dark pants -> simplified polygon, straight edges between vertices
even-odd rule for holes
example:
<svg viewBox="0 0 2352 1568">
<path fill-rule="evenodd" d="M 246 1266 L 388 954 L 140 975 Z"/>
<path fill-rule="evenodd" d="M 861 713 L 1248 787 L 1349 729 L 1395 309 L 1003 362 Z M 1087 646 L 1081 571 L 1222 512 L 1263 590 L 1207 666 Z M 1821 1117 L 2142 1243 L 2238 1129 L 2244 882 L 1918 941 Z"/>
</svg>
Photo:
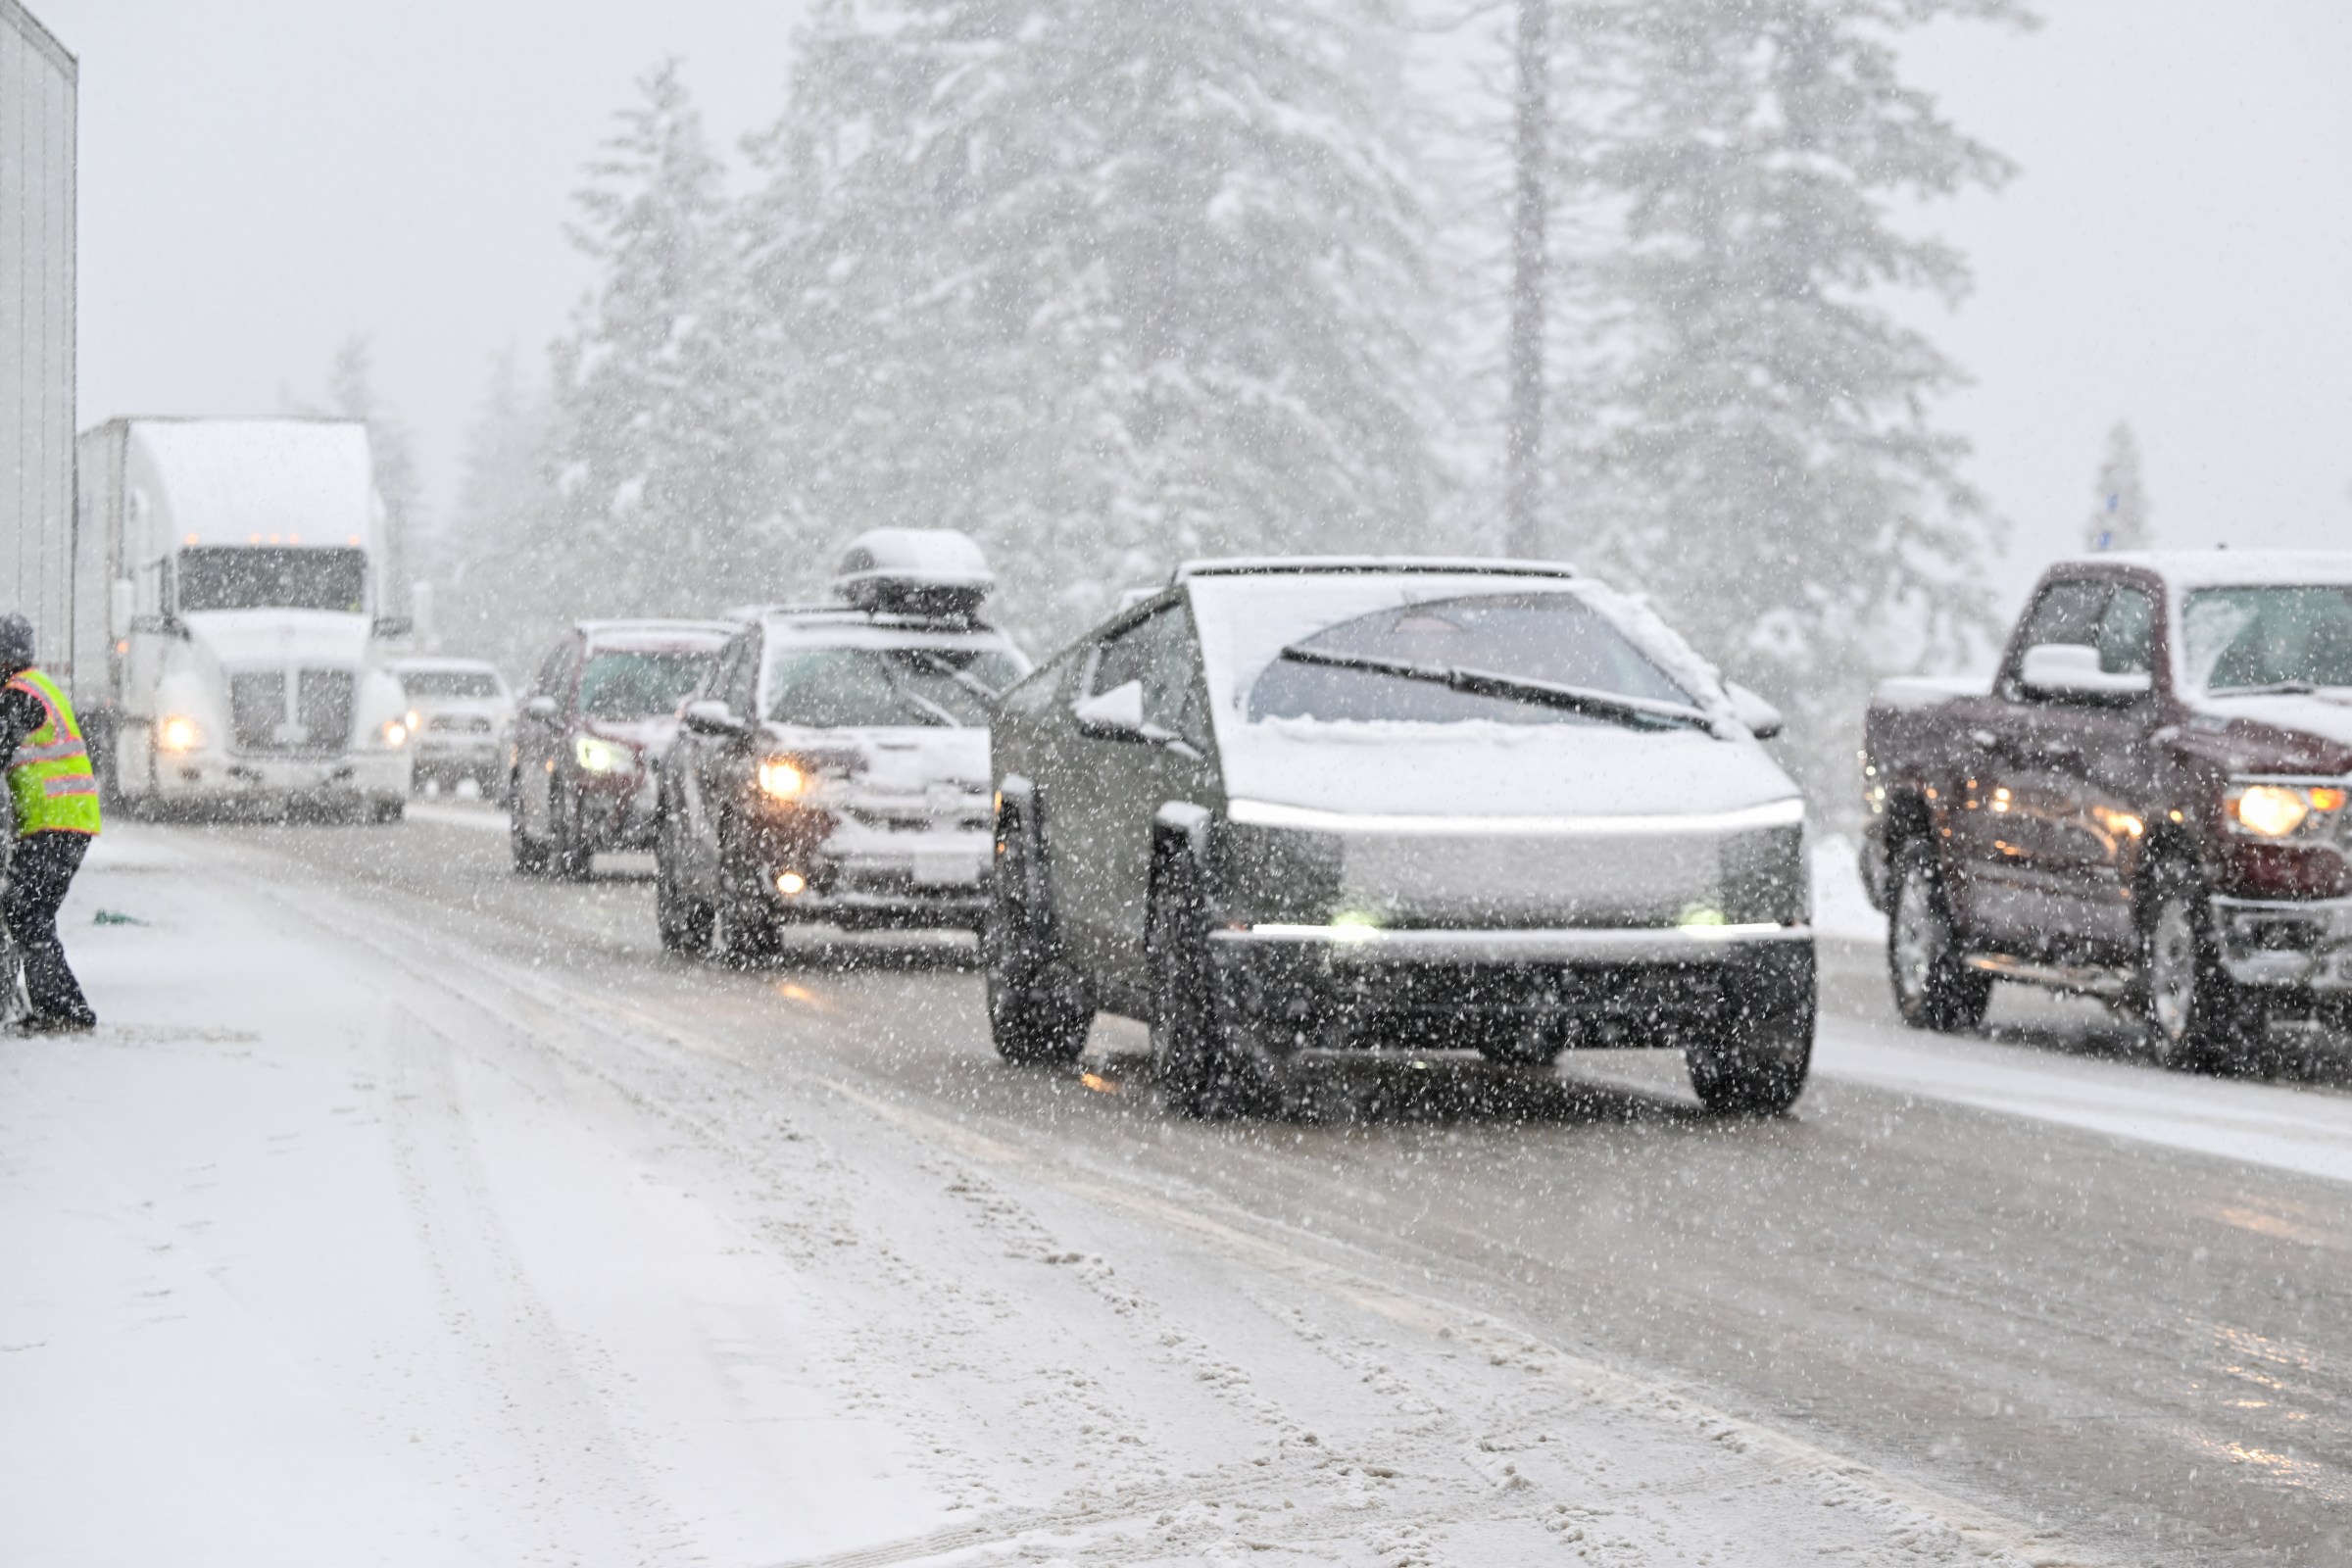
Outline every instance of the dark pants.
<svg viewBox="0 0 2352 1568">
<path fill-rule="evenodd" d="M 0 896 L 0 915 L 23 956 L 27 993 L 35 1022 L 88 1024 L 95 1018 L 66 958 L 57 931 L 57 913 L 90 842 L 86 834 L 46 830 L 19 840 L 10 862 L 5 896 Z"/>
</svg>

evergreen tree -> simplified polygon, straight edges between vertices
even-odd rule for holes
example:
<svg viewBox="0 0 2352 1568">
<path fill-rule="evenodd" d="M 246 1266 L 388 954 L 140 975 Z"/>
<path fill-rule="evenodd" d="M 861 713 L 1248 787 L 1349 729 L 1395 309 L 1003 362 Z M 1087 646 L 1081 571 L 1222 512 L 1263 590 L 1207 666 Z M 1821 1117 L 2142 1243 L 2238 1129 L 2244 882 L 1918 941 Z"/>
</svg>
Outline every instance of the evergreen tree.
<svg viewBox="0 0 2352 1568">
<path fill-rule="evenodd" d="M 757 294 L 804 365 L 792 427 L 811 512 L 832 532 L 882 521 L 967 527 L 998 554 L 1014 612 L 1065 628 L 1183 555 L 1240 550 L 1379 548 L 1408 541 L 1427 507 L 1430 472 L 1407 311 L 1421 278 L 1422 222 L 1402 160 L 1387 136 L 1396 82 L 1383 13 L 1320 0 L 828 0 L 804 39 L 792 113 L 760 152 L 774 194 L 760 209 Z"/>
<path fill-rule="evenodd" d="M 2084 546 L 2091 551 L 2146 550 L 2152 541 L 2149 525 L 2150 504 L 2142 476 L 2140 449 L 2129 421 L 2119 421 L 2110 431 L 2094 485 L 2095 505 L 2084 529 Z"/>
<path fill-rule="evenodd" d="M 385 547 L 376 590 L 380 613 L 395 614 L 406 609 L 416 535 L 424 523 L 422 485 L 410 430 L 375 388 L 371 347 L 366 336 L 354 332 L 338 348 L 328 372 L 324 399 L 288 399 L 298 412 L 315 416 L 333 416 L 365 421 L 369 433 L 375 487 L 384 507 Z"/>
<path fill-rule="evenodd" d="M 441 643 L 450 650 L 491 659 L 514 674 L 526 673 L 563 619 L 564 607 L 545 601 L 545 563 L 564 556 L 547 466 L 549 415 L 543 399 L 524 383 L 513 349 L 496 355 L 481 404 L 466 437 L 458 489 L 446 521 L 432 540 L 431 564 Z"/>
<path fill-rule="evenodd" d="M 1898 228 L 1888 205 L 2002 182 L 2008 164 L 1943 119 L 1929 95 L 1901 79 L 1897 35 L 1943 16 L 2024 21 L 2010 0 L 1587 0 L 1570 32 L 1592 80 L 1615 83 L 1578 142 L 1586 197 L 1619 215 L 1620 244 L 1593 265 L 1611 313 L 1612 352 L 1588 399 L 1603 417 L 1580 457 L 1598 483 L 1591 536 L 1576 552 L 1652 593 L 1693 640 L 1789 708 L 1798 764 L 1821 785 L 1841 769 L 1867 675 L 1927 647 L 1954 651 L 1989 623 L 1979 584 L 1980 555 L 1994 523 L 1960 472 L 1966 441 L 1934 423 L 1929 406 L 1962 377 L 1933 343 L 1875 300 L 1887 289 L 1922 290 L 1955 303 L 1969 281 L 1964 260 L 1950 245 Z"/>
<path fill-rule="evenodd" d="M 551 460 L 558 492 L 562 544 L 542 564 L 552 601 L 577 613 L 683 612 L 755 596 L 769 574 L 767 526 L 777 505 L 766 477 L 760 405 L 737 378 L 744 360 L 729 344 L 744 313 L 735 227 L 722 188 L 722 171 L 672 62 L 642 80 L 643 102 L 619 115 L 620 128 L 591 168 L 571 237 L 603 270 L 566 338 L 555 345 Z"/>
</svg>

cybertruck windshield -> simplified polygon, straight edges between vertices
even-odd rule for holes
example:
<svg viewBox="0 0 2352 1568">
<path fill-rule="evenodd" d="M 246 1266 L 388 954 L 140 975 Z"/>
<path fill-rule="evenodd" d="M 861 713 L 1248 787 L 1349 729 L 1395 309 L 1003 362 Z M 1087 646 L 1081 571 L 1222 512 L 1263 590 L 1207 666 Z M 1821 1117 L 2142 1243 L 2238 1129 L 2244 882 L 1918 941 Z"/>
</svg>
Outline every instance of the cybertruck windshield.
<svg viewBox="0 0 2352 1568">
<path fill-rule="evenodd" d="M 362 550 L 345 548 L 246 546 L 239 547 L 206 546 L 181 549 L 175 561 L 176 602 L 180 613 L 275 608 L 360 613 L 366 609 L 367 558 Z"/>
<path fill-rule="evenodd" d="M 1704 726 L 1706 719 L 1691 698 L 1606 617 L 1574 594 L 1535 592 L 1442 599 L 1383 609 L 1340 622 L 1285 645 L 1257 677 L 1250 692 L 1246 715 L 1253 722 L 1274 719 L 1440 723 L 1485 720 L 1508 723 L 1608 723 L 1645 728 Z"/>
</svg>

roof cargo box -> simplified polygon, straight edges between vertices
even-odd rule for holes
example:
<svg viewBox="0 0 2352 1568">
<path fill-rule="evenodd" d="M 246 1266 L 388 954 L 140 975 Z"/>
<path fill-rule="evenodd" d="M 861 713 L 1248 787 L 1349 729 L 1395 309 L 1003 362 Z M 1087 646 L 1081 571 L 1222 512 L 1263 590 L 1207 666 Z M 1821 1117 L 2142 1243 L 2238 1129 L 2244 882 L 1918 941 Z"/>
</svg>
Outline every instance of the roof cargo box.
<svg viewBox="0 0 2352 1568">
<path fill-rule="evenodd" d="M 850 605 L 866 612 L 925 616 L 970 617 L 994 586 L 994 575 L 977 544 L 961 532 L 947 529 L 878 528 L 858 536 L 847 549 L 832 583 L 835 594 Z"/>
</svg>

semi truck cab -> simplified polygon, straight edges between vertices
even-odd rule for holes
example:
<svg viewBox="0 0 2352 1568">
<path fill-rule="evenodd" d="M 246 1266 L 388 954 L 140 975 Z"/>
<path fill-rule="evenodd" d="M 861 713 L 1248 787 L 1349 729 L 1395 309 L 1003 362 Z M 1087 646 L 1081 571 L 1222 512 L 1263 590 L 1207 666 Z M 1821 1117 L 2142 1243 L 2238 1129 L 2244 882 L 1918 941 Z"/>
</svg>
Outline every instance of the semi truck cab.
<svg viewBox="0 0 2352 1568">
<path fill-rule="evenodd" d="M 381 659 L 385 639 L 406 627 L 378 614 L 382 517 L 365 426 L 341 420 L 137 420 L 104 424 L 82 437 L 83 532 L 76 612 L 88 612 L 76 654 L 77 703 L 92 718 L 106 787 L 132 808 L 254 805 L 340 807 L 387 821 L 400 815 L 413 770 L 404 692 Z"/>
</svg>

